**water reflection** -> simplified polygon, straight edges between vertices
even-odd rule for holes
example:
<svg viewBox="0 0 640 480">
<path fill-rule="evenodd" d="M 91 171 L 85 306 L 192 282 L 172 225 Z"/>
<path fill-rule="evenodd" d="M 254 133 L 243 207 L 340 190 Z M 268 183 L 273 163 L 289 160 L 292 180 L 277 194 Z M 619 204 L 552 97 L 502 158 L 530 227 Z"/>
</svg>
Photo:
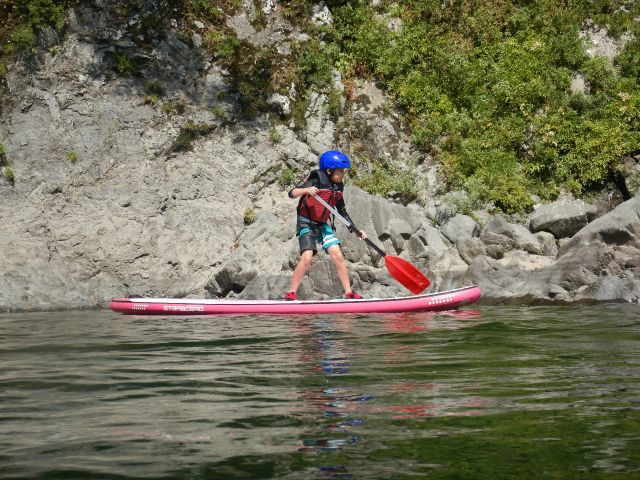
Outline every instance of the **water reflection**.
<svg viewBox="0 0 640 480">
<path fill-rule="evenodd" d="M 392 400 L 402 399 L 406 402 L 417 401 L 428 398 L 432 401 L 419 403 L 393 403 L 371 409 L 371 413 L 388 415 L 395 420 L 402 420 L 444 416 L 465 416 L 479 414 L 484 403 L 481 398 L 457 398 L 462 392 L 451 391 L 451 382 L 448 378 L 444 383 L 414 381 L 391 383 L 389 395 Z M 484 321 L 478 310 L 452 310 L 439 312 L 411 312 L 384 316 L 383 328 L 386 333 L 402 334 L 419 334 L 435 330 L 458 330 L 477 326 Z M 415 365 L 421 367 L 431 364 L 435 365 L 441 362 L 442 358 L 434 356 L 432 352 L 424 351 L 420 342 L 390 342 L 385 352 L 385 359 L 388 364 L 407 366 Z"/>
<path fill-rule="evenodd" d="M 452 311 L 430 312 L 412 312 L 393 314 L 387 314 L 383 316 L 383 322 L 384 330 L 388 332 L 405 333 L 414 333 L 434 329 L 457 329 L 475 326 L 482 318 L 479 311 L 475 310 L 450 310 Z"/>
<path fill-rule="evenodd" d="M 381 394 L 390 395 L 394 402 L 376 406 L 371 401 L 376 399 L 373 394 L 355 390 L 340 379 L 359 373 L 350 371 L 357 357 L 369 357 L 371 352 L 362 351 L 360 356 L 354 349 L 353 337 L 358 334 L 355 329 L 360 317 L 356 315 L 341 315 L 330 319 L 314 320 L 302 318 L 297 321 L 294 328 L 304 346 L 301 360 L 307 367 L 305 374 L 312 378 L 321 377 L 329 386 L 322 388 L 310 388 L 299 392 L 299 398 L 303 399 L 311 412 L 320 412 L 325 420 L 313 423 L 317 426 L 305 434 L 299 452 L 327 452 L 336 453 L 347 447 L 358 443 L 361 439 L 360 428 L 365 424 L 367 415 L 381 415 L 401 420 L 444 415 L 472 415 L 483 405 L 480 399 L 457 401 L 444 399 L 427 403 L 411 404 L 395 403 L 402 398 L 406 401 L 433 395 L 440 389 L 432 382 L 409 381 L 392 383 Z M 459 329 L 473 326 L 483 319 L 477 310 L 392 314 L 376 316 L 376 322 L 372 325 L 386 334 L 410 334 L 423 333 L 433 329 Z M 417 353 L 420 344 L 403 344 L 392 339 L 387 345 L 384 355 L 387 364 L 408 365 L 425 356 Z M 318 466 L 318 475 L 331 478 L 348 478 L 353 476 L 345 465 Z"/>
<path fill-rule="evenodd" d="M 312 406 L 312 410 L 321 412 L 325 420 L 320 422 L 315 422 L 317 426 L 302 439 L 302 445 L 298 450 L 304 452 L 337 452 L 345 447 L 359 442 L 361 438 L 356 429 L 366 422 L 358 414 L 361 405 L 373 399 L 372 395 L 355 391 L 347 385 L 334 385 L 335 381 L 350 373 L 351 363 L 354 353 L 346 341 L 352 333 L 352 328 L 358 320 L 356 316 L 339 316 L 329 320 L 321 320 L 310 322 L 301 321 L 296 326 L 305 347 L 303 358 L 305 363 L 312 366 L 309 374 L 321 377 L 332 386 L 324 388 L 311 388 L 300 392 L 299 396 Z M 349 478 L 353 476 L 344 465 L 327 465 L 318 467 L 317 475 L 327 478 Z"/>
</svg>

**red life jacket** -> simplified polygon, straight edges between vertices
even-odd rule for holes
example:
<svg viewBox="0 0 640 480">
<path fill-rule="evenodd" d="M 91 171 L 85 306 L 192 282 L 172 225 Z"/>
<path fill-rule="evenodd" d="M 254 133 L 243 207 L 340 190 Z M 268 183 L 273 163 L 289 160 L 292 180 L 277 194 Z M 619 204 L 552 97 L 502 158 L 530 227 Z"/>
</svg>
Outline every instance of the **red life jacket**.
<svg viewBox="0 0 640 480">
<path fill-rule="evenodd" d="M 305 194 L 300 199 L 298 206 L 298 214 L 314 222 L 322 223 L 327 221 L 331 213 L 326 207 L 309 195 Z M 320 191 L 316 194 L 334 208 L 343 197 L 343 183 L 338 184 L 331 182 L 329 178 L 324 171 L 318 170 L 319 181 L 317 187 Z"/>
</svg>

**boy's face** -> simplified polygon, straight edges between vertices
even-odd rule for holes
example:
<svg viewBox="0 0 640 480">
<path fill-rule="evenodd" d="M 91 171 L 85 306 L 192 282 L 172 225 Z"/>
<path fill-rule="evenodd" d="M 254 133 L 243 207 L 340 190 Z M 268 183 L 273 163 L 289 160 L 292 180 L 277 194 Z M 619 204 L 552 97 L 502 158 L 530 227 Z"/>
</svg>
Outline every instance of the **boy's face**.
<svg viewBox="0 0 640 480">
<path fill-rule="evenodd" d="M 344 169 L 340 168 L 336 169 L 335 169 L 331 175 L 330 180 L 335 183 L 339 183 L 343 181 L 344 175 Z"/>
</svg>

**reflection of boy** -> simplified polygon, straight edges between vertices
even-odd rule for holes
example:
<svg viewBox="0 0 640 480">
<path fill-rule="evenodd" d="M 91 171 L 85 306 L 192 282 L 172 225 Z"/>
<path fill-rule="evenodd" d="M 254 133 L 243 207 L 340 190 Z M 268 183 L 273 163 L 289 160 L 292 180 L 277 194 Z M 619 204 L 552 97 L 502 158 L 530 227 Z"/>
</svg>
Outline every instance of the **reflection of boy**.
<svg viewBox="0 0 640 480">
<path fill-rule="evenodd" d="M 285 297 L 286 300 L 297 300 L 296 291 L 312 261 L 313 256 L 317 253 L 316 241 L 320 243 L 322 247 L 330 256 L 336 267 L 338 275 L 347 299 L 358 299 L 362 297 L 351 290 L 347 269 L 339 246 L 340 244 L 331 225 L 327 222 L 331 213 L 324 205 L 313 198 L 316 194 L 333 207 L 344 217 L 353 224 L 346 210 L 343 195 L 343 186 L 344 170 L 350 168 L 350 160 L 346 155 L 338 151 L 327 151 L 321 155 L 318 170 L 313 170 L 304 183 L 292 189 L 289 193 L 290 198 L 300 198 L 297 210 L 297 234 L 301 254 L 301 258 L 294 271 L 290 287 Z M 348 231 L 355 231 L 361 239 L 367 239 L 366 234 L 351 226 Z"/>
</svg>

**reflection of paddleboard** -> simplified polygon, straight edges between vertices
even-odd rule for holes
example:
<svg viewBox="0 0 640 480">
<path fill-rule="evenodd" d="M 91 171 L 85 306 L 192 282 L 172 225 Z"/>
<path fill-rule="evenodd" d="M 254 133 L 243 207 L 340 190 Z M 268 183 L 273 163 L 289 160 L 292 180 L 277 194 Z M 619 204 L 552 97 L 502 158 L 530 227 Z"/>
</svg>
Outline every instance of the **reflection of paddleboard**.
<svg viewBox="0 0 640 480">
<path fill-rule="evenodd" d="M 139 314 L 162 315 L 170 314 L 185 315 L 230 314 L 319 314 L 342 313 L 382 313 L 439 310 L 456 308 L 459 304 L 476 302 L 480 297 L 480 289 L 474 285 L 458 289 L 436 293 L 397 298 L 348 300 L 344 299 L 321 301 L 306 300 L 298 301 L 268 300 L 187 299 L 157 298 L 128 298 L 114 299 L 110 304 L 111 310 L 127 314 Z"/>
</svg>

